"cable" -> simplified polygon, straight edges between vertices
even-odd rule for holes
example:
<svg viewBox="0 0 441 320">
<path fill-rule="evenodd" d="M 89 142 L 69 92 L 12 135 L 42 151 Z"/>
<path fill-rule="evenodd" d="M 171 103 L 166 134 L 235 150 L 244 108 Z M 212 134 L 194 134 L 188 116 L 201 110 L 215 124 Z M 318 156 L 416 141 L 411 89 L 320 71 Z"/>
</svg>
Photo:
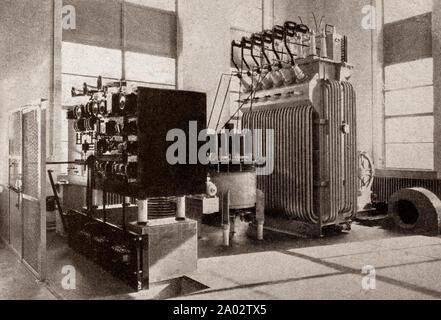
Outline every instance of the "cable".
<svg viewBox="0 0 441 320">
<path fill-rule="evenodd" d="M 223 73 L 220 78 L 218 85 L 217 90 L 214 101 L 212 106 L 210 115 L 207 127 L 209 128 L 211 123 L 212 118 L 217 100 L 220 89 L 224 76 L 230 76 L 230 84 L 231 82 L 231 77 L 234 75 L 230 74 Z"/>
<path fill-rule="evenodd" d="M 242 104 L 237 110 L 229 119 L 221 128 L 222 131 L 228 123 L 240 112 L 245 105 L 248 100 L 250 100 L 250 98 L 252 98 L 253 94 L 255 95 L 256 93 L 257 92 L 253 90 L 248 97 L 244 100 L 243 100 Z M 258 83 L 258 86 L 270 73 L 268 72 Z M 251 105 L 252 107 L 252 101 L 253 99 L 251 99 Z M 217 129 L 216 130 L 217 132 Z"/>
</svg>

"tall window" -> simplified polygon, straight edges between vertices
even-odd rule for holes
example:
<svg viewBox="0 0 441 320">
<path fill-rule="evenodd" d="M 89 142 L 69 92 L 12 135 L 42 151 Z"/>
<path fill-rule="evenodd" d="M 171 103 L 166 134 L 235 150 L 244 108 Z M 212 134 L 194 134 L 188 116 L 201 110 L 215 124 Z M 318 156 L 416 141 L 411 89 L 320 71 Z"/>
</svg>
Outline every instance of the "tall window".
<svg viewBox="0 0 441 320">
<path fill-rule="evenodd" d="M 77 104 L 79 100 L 71 98 L 71 87 L 82 89 L 83 82 L 96 87 L 97 77 L 101 75 L 104 83 L 112 81 L 119 81 L 123 76 L 130 86 L 139 86 L 172 89 L 176 88 L 176 25 L 175 0 L 63 0 L 63 5 L 70 5 L 74 7 L 76 12 L 76 28 L 71 30 L 63 30 L 62 55 L 61 69 L 62 75 L 62 106 L 69 106 Z M 63 129 L 60 133 L 60 158 L 68 159 L 68 152 L 73 153 L 77 158 L 80 152 L 69 147 L 69 141 L 73 139 L 68 135 L 74 131 L 68 129 L 69 125 L 63 110 L 60 110 Z M 64 166 L 62 170 L 66 171 L 68 166 Z"/>
<path fill-rule="evenodd" d="M 70 104 L 70 90 L 73 86 L 81 88 L 84 81 L 94 86 L 99 75 L 103 76 L 103 82 L 119 80 L 123 77 L 131 84 L 153 87 L 175 88 L 176 29 L 175 0 L 94 0 L 90 1 L 78 0 L 64 0 L 63 5 L 72 5 L 76 10 L 76 30 L 63 30 L 62 57 L 62 80 L 63 104 Z"/>
<path fill-rule="evenodd" d="M 384 75 L 385 123 L 385 153 L 386 167 L 393 169 L 434 170 L 434 109 L 433 86 L 432 31 L 431 15 L 433 4 L 432 0 L 414 0 L 410 2 L 404 2 L 400 0 L 384 0 Z"/>
</svg>

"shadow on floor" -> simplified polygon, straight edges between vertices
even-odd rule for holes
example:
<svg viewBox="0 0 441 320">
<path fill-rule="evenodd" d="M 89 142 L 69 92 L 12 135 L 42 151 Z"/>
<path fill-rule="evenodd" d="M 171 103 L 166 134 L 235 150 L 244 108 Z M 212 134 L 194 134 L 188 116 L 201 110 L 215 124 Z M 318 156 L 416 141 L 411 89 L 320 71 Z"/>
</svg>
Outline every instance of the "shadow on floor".
<svg viewBox="0 0 441 320">
<path fill-rule="evenodd" d="M 64 299 L 74 300 L 81 299 L 132 299 L 140 296 L 144 299 L 166 299 L 189 295 L 208 289 L 206 285 L 188 278 L 182 278 L 160 283 L 152 284 L 149 290 L 145 290 L 139 295 L 134 293 L 133 289 L 103 270 L 97 265 L 72 250 L 68 247 L 65 239 L 51 232 L 48 236 L 48 248 L 49 282 L 51 289 Z M 199 259 L 230 256 L 271 251 L 284 251 L 293 249 L 372 240 L 387 238 L 399 237 L 403 235 L 379 227 L 371 228 L 359 227 L 354 223 L 354 231 L 347 233 L 330 233 L 325 238 L 315 239 L 305 239 L 272 232 L 265 232 L 264 241 L 257 241 L 249 231 L 248 223 L 241 222 L 238 218 L 236 222 L 236 232 L 231 240 L 231 246 L 227 248 L 222 247 L 222 229 L 217 227 L 202 225 L 201 237 L 198 242 L 198 253 Z M 62 283 L 65 276 L 62 271 L 64 266 L 74 266 L 76 274 L 76 290 L 64 290 Z"/>
</svg>

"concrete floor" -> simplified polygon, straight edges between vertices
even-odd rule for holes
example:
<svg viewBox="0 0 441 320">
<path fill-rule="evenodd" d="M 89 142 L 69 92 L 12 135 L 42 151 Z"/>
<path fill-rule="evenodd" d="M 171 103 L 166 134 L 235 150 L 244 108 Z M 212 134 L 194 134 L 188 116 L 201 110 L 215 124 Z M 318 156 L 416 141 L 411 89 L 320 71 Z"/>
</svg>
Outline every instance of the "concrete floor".
<svg viewBox="0 0 441 320">
<path fill-rule="evenodd" d="M 13 251 L 0 240 L 0 300 L 19 300 L 23 299 L 28 300 L 32 299 L 35 300 L 54 300 L 55 298 L 54 294 L 49 290 L 48 286 L 42 283 L 39 283 L 26 267 L 21 263 Z"/>
<path fill-rule="evenodd" d="M 79 255 L 71 251 L 65 244 L 64 240 L 53 234 L 48 234 L 49 274 L 48 287 L 38 284 L 7 248 L 0 247 L 0 261 L 9 267 L 0 269 L 0 299 L 49 299 L 55 297 L 65 299 L 213 299 L 221 300 L 228 299 L 379 299 L 441 299 L 441 237 L 404 236 L 379 227 L 366 227 L 355 224 L 349 234 L 331 235 L 322 239 L 298 239 L 274 233 L 266 233 L 264 242 L 258 242 L 246 236 L 247 225 L 239 224 L 231 249 L 221 247 L 221 230 L 203 225 L 202 238 L 199 242 L 199 254 L 198 271 L 188 275 L 188 279 L 152 285 L 150 290 L 134 293 L 131 289 Z M 76 290 L 64 290 L 60 284 L 64 276 L 61 271 L 64 265 L 73 265 L 76 270 Z M 376 269 L 376 289 L 367 291 L 362 289 L 362 268 L 369 265 Z"/>
</svg>

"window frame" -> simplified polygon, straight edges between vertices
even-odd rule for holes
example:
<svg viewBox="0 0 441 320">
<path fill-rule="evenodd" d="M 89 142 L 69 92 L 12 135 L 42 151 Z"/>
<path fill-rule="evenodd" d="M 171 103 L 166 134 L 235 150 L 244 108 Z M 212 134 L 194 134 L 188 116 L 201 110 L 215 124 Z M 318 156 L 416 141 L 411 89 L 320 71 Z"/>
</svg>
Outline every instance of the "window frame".
<svg viewBox="0 0 441 320">
<path fill-rule="evenodd" d="M 381 87 L 380 91 L 381 101 L 381 127 L 382 131 L 381 144 L 381 158 L 376 161 L 380 166 L 379 171 L 384 174 L 386 173 L 396 175 L 404 174 L 411 175 L 414 173 L 425 173 L 431 176 L 436 173 L 437 165 L 437 143 L 436 134 L 437 130 L 436 115 L 436 106 L 434 101 L 432 112 L 419 113 L 406 115 L 386 115 L 386 94 L 389 92 L 394 92 L 410 90 L 425 87 L 431 87 L 435 92 L 435 77 L 432 75 L 432 81 L 430 84 L 420 85 L 414 85 L 396 88 L 386 88 L 386 66 L 384 62 L 384 56 L 383 32 L 386 20 L 385 11 L 385 0 L 376 0 L 377 8 L 381 5 L 381 15 L 379 32 L 377 34 L 378 48 L 377 53 L 381 62 L 378 66 L 381 70 Z M 386 123 L 388 119 L 396 119 L 404 117 L 409 117 L 413 118 L 423 116 L 429 116 L 433 118 L 434 126 L 434 131 L 433 142 L 429 142 L 433 145 L 433 169 L 415 168 L 410 168 L 388 167 L 387 148 L 391 143 L 387 143 L 387 128 Z M 435 58 L 432 53 L 433 65 L 433 74 L 435 73 Z M 434 9 L 432 9 L 432 16 L 434 13 Z M 374 145 L 375 143 L 375 138 L 373 137 Z M 416 143 L 421 145 L 426 143 Z M 432 27 L 432 34 L 433 32 L 433 25 Z M 426 58 L 421 58 L 422 60 Z"/>
</svg>

